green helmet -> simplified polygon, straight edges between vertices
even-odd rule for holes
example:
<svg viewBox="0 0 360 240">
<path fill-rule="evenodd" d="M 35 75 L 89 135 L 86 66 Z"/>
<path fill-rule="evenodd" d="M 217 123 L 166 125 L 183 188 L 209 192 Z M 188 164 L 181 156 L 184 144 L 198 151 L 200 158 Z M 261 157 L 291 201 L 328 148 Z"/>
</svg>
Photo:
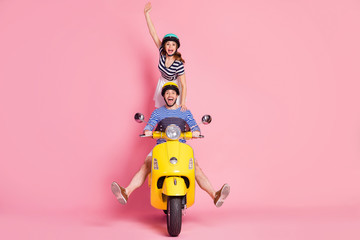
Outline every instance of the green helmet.
<svg viewBox="0 0 360 240">
<path fill-rule="evenodd" d="M 165 43 L 168 41 L 173 41 L 177 43 L 177 48 L 181 47 L 180 46 L 180 41 L 177 35 L 170 33 L 168 34 L 166 34 L 163 39 L 162 42 L 162 47 L 164 47 Z"/>
</svg>

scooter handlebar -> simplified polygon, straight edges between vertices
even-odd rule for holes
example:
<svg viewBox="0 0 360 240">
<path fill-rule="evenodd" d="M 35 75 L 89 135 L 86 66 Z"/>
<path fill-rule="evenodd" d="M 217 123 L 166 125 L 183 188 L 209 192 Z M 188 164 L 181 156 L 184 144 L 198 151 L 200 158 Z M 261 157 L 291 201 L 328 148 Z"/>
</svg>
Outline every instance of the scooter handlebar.
<svg viewBox="0 0 360 240">
<path fill-rule="evenodd" d="M 148 137 L 152 137 L 152 135 L 148 135 L 150 136 L 143 134 L 138 135 L 143 138 Z"/>
<path fill-rule="evenodd" d="M 195 138 L 204 138 L 206 136 L 202 135 L 197 136 L 199 137 L 192 137 Z"/>
<path fill-rule="evenodd" d="M 141 137 L 151 137 L 155 139 L 159 139 L 160 138 L 170 140 L 172 139 L 168 139 L 165 133 L 158 131 L 154 131 L 152 135 L 148 135 L 142 134 L 138 135 Z M 200 135 L 197 137 L 193 136 L 192 132 L 182 132 L 180 137 L 178 138 L 180 139 L 184 139 L 188 140 L 194 138 L 202 138 L 206 137 L 204 135 Z"/>
</svg>

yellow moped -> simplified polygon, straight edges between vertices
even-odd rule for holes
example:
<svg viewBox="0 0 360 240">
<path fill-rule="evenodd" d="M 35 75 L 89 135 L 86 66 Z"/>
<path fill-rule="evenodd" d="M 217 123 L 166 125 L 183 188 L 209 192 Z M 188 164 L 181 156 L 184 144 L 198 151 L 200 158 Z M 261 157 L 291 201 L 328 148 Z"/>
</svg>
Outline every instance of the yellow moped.
<svg viewBox="0 0 360 240">
<path fill-rule="evenodd" d="M 157 145 L 153 148 L 152 157 L 151 172 L 148 177 L 151 196 L 151 205 L 156 208 L 164 211 L 167 215 L 167 227 L 168 233 L 172 236 L 177 236 L 180 234 L 182 222 L 182 216 L 186 209 L 194 204 L 195 198 L 195 166 L 193 150 L 190 146 L 179 141 L 180 139 L 189 140 L 193 138 L 192 132 L 186 122 L 180 118 L 166 118 L 159 122 L 152 136 L 155 139 L 164 139 L 167 141 Z M 204 115 L 201 122 L 206 125 L 210 123 L 212 119 L 210 115 Z M 134 118 L 138 122 L 144 122 L 144 115 L 140 113 L 136 113 Z M 199 138 L 204 138 L 201 134 Z M 139 136 L 146 137 L 144 134 Z"/>
</svg>

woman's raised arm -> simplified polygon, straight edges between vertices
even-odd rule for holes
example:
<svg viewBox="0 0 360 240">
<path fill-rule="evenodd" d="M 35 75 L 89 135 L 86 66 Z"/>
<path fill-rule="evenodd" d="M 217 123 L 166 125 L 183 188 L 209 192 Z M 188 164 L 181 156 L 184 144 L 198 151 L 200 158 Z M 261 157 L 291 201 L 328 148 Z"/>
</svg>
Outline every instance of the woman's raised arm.
<svg viewBox="0 0 360 240">
<path fill-rule="evenodd" d="M 150 12 L 152 7 L 150 2 L 149 2 L 145 5 L 144 12 L 147 24 L 149 31 L 150 34 L 153 39 L 153 40 L 157 47 L 159 49 L 161 45 L 161 41 L 158 36 L 155 29 L 154 25 L 150 17 Z"/>
</svg>

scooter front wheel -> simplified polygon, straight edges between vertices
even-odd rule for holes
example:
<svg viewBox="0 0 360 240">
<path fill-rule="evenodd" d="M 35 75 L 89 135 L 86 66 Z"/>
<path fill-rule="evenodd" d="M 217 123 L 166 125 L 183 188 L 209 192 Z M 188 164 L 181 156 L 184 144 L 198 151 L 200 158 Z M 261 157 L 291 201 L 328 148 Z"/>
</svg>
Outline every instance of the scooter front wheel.
<svg viewBox="0 0 360 240">
<path fill-rule="evenodd" d="M 179 235 L 181 231 L 182 219 L 182 197 L 174 196 L 175 197 L 169 196 L 167 200 L 167 225 L 168 233 L 172 236 L 177 236 Z"/>
</svg>

